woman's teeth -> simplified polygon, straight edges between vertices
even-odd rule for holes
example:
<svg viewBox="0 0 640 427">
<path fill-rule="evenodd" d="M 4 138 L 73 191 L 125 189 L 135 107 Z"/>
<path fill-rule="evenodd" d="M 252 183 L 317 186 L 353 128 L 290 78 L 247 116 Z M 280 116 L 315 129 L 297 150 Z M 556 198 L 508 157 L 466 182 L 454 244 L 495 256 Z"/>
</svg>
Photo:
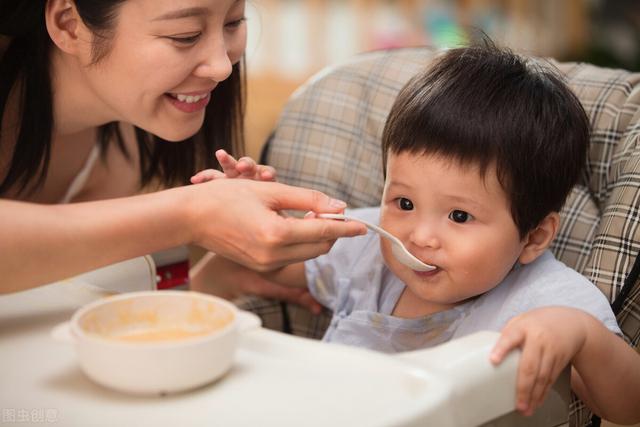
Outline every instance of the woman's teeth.
<svg viewBox="0 0 640 427">
<path fill-rule="evenodd" d="M 193 95 L 171 94 L 172 96 L 181 102 L 192 103 L 198 102 L 199 101 L 207 97 L 208 93 L 207 94 L 197 95 Z"/>
</svg>

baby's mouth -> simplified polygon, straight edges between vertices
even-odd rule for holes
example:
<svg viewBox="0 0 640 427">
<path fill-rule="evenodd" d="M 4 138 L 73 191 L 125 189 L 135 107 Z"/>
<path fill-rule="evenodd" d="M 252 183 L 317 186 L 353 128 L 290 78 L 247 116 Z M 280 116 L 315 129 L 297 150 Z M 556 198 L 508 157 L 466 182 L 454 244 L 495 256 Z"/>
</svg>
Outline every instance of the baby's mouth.
<svg viewBox="0 0 640 427">
<path fill-rule="evenodd" d="M 433 264 L 428 264 L 431 265 L 436 268 L 435 269 L 426 271 L 420 271 L 414 270 L 415 274 L 421 277 L 430 277 L 435 275 L 442 270 L 441 269 L 441 268 Z"/>
</svg>

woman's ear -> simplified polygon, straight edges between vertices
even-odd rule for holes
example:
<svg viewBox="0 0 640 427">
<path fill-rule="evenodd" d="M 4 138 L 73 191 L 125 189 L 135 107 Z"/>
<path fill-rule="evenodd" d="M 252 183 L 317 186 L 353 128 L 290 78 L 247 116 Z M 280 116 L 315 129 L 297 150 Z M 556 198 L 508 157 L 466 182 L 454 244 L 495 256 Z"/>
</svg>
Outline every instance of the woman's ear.
<svg viewBox="0 0 640 427">
<path fill-rule="evenodd" d="M 45 21 L 48 32 L 53 43 L 61 50 L 70 54 L 77 54 L 80 50 L 81 44 L 86 45 L 85 37 L 80 34 L 86 28 L 82 25 L 82 21 L 78 13 L 74 2 L 70 0 L 48 0 L 45 11 Z"/>
<path fill-rule="evenodd" d="M 556 212 L 551 212 L 539 223 L 537 227 L 529 232 L 525 238 L 526 243 L 518 259 L 521 264 L 527 264 L 532 262 L 548 248 L 556 236 L 558 231 L 560 220 L 559 214 Z"/>
</svg>

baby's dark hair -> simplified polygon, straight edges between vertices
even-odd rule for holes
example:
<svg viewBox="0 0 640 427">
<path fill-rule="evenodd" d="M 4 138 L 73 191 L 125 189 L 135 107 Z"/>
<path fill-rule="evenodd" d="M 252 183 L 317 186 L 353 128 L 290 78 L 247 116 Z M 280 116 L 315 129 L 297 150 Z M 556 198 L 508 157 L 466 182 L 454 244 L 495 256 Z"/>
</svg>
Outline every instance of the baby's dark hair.
<svg viewBox="0 0 640 427">
<path fill-rule="evenodd" d="M 481 44 L 446 51 L 425 70 L 410 80 L 397 97 L 386 123 L 382 136 L 383 164 L 385 168 L 388 153 L 398 154 L 404 152 L 435 155 L 455 161 L 462 165 L 478 165 L 482 176 L 495 165 L 498 179 L 510 200 L 512 216 L 522 237 L 537 226 L 543 218 L 551 212 L 560 210 L 572 188 L 578 180 L 585 164 L 589 140 L 589 122 L 581 103 L 563 81 L 562 75 L 550 64 L 520 56 L 485 39 Z"/>
</svg>

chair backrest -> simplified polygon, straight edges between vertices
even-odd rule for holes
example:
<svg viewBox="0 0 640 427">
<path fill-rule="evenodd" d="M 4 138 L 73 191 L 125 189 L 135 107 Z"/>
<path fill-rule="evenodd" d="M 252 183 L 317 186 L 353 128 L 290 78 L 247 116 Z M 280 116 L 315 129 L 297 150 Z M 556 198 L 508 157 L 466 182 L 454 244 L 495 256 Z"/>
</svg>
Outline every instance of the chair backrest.
<svg viewBox="0 0 640 427">
<path fill-rule="evenodd" d="M 597 285 L 613 304 L 626 340 L 637 348 L 640 337 L 640 219 L 640 75 L 621 70 L 599 68 L 588 64 L 557 63 L 558 68 L 566 75 L 569 84 L 582 102 L 591 122 L 592 132 L 587 168 L 581 181 L 573 190 L 561 213 L 562 225 L 552 250 L 561 261 L 580 272 Z M 347 201 L 351 207 L 374 206 L 379 204 L 383 186 L 380 142 L 385 120 L 398 92 L 412 76 L 429 64 L 437 51 L 427 47 L 366 53 L 348 62 L 324 70 L 300 88 L 289 101 L 269 142 L 263 159 L 278 170 L 279 180 L 286 183 L 317 189 Z M 576 403 L 571 425 L 583 425 L 591 415 Z M 316 335 L 317 320 L 315 325 L 304 330 Z"/>
</svg>

